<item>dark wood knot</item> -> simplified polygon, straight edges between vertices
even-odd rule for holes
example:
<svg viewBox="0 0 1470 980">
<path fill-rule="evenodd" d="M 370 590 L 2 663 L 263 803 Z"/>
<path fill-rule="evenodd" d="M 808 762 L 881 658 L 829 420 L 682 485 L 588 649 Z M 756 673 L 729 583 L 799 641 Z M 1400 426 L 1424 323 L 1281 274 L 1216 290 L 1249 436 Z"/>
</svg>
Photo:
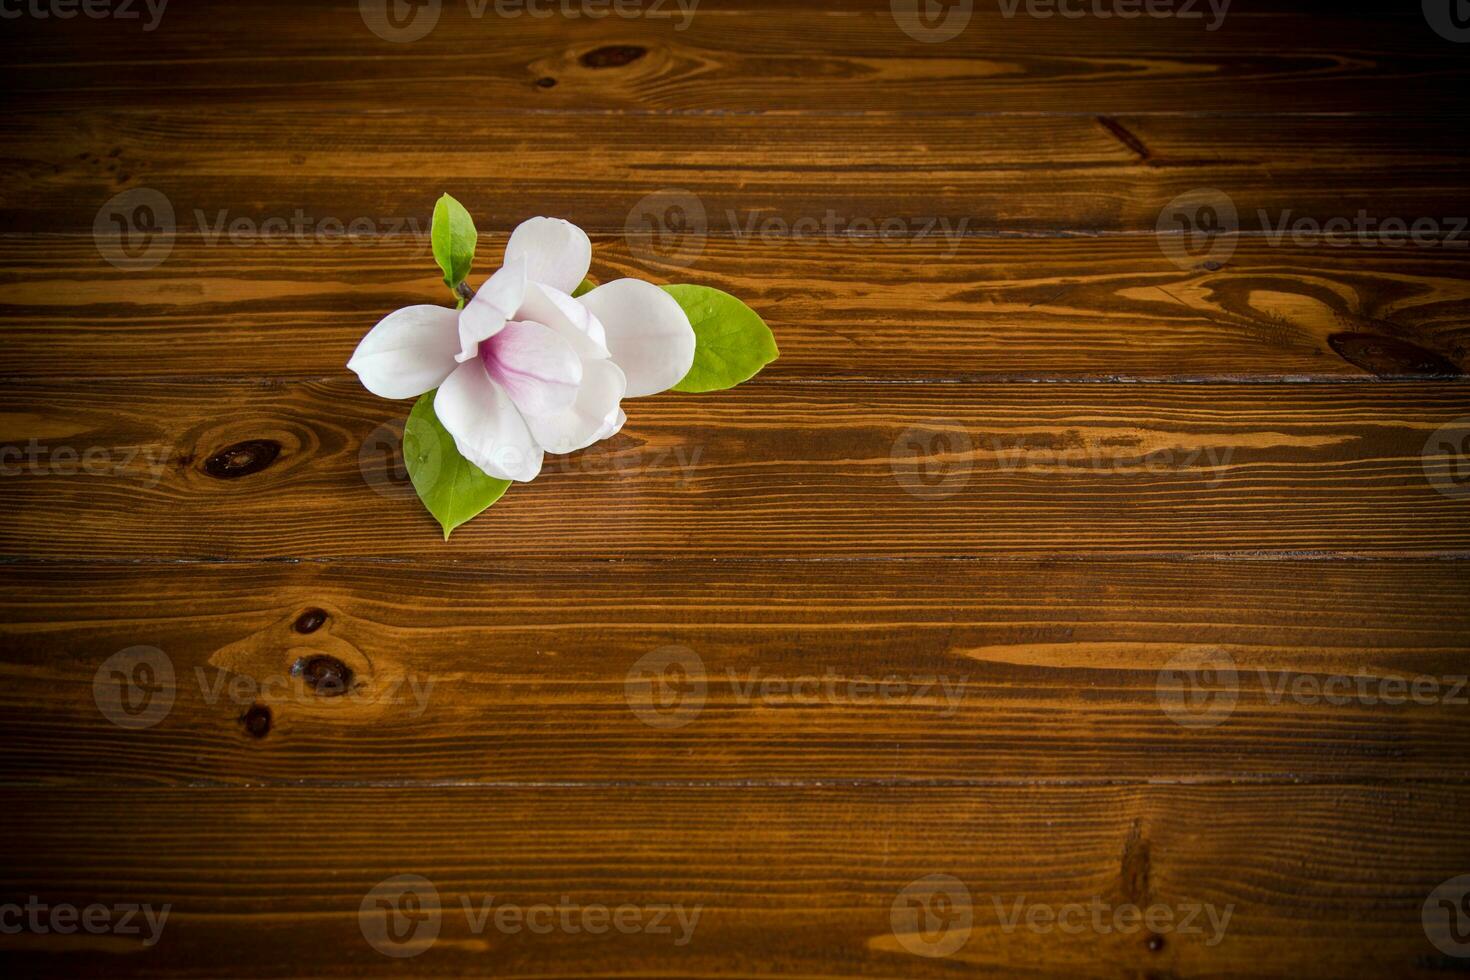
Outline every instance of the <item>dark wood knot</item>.
<svg viewBox="0 0 1470 980">
<path fill-rule="evenodd" d="M 598 48 L 584 53 L 579 60 L 583 66 L 592 69 L 605 69 L 625 66 L 647 55 L 647 48 L 635 45 L 611 45 Z"/>
<path fill-rule="evenodd" d="M 294 622 L 293 629 L 300 634 L 310 634 L 319 629 L 327 620 L 327 613 L 319 608 L 311 608 L 302 612 Z"/>
<path fill-rule="evenodd" d="M 227 447 L 213 455 L 204 463 L 203 468 L 208 475 L 218 479 L 236 479 L 256 473 L 271 465 L 280 455 L 282 448 L 281 444 L 272 440 L 246 440 Z"/>
<path fill-rule="evenodd" d="M 558 83 L 557 79 L 550 77 L 541 77 L 536 80 L 534 84 L 538 87 L 544 89 L 554 88 Z"/>
<path fill-rule="evenodd" d="M 353 679 L 353 673 L 350 667 L 338 659 L 329 655 L 316 655 L 298 662 L 297 671 L 318 696 L 327 697 L 336 697 L 348 693 Z"/>
<path fill-rule="evenodd" d="M 267 736 L 271 728 L 272 720 L 272 712 L 268 706 L 257 703 L 251 706 L 241 717 L 241 721 L 249 735 L 257 739 L 261 739 Z"/>
<path fill-rule="evenodd" d="M 1349 332 L 1333 334 L 1328 339 L 1329 344 L 1343 359 L 1379 377 L 1457 377 L 1463 373 L 1457 365 L 1440 355 L 1411 342 L 1390 336 Z"/>
</svg>

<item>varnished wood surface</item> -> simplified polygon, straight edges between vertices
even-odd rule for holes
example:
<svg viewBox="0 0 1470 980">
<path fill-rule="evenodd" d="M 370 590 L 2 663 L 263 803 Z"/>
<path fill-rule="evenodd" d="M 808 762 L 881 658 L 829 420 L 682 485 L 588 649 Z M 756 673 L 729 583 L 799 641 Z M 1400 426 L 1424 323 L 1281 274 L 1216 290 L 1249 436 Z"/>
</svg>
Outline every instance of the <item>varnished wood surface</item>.
<svg viewBox="0 0 1470 980">
<path fill-rule="evenodd" d="M 1093 379 L 1141 380 L 1406 379 L 1454 375 L 1470 366 L 1470 252 L 1449 248 L 1297 247 L 1242 237 L 1219 268 L 1180 267 L 1151 236 L 1048 240 L 965 237 L 948 241 L 938 236 L 908 241 L 709 237 L 671 241 L 662 249 L 636 236 L 596 236 L 593 274 L 602 282 L 627 275 L 706 283 L 750 299 L 779 327 L 783 355 L 768 375 L 778 379 L 965 380 Z M 105 262 L 90 239 L 0 237 L 0 319 L 9 357 L 0 372 L 13 378 L 338 378 L 365 326 L 388 309 L 440 300 L 444 291 L 422 240 L 404 236 L 321 242 L 274 238 L 215 242 L 181 235 L 164 263 L 152 269 L 120 269 Z M 503 251 L 503 235 L 484 235 L 481 248 L 488 261 Z"/>
<path fill-rule="evenodd" d="M 0 555 L 93 559 L 524 558 L 538 561 L 689 557 L 853 558 L 1285 554 L 1463 556 L 1470 552 L 1463 496 L 1442 491 L 1464 479 L 1435 434 L 1470 415 L 1470 389 L 1460 382 L 1372 385 L 850 384 L 780 383 L 772 379 L 698 397 L 671 393 L 626 403 L 631 419 L 620 434 L 573 457 L 547 457 L 544 479 L 511 488 L 490 519 L 463 529 L 446 545 L 406 482 L 398 442 L 407 402 L 377 400 L 354 382 L 190 381 L 11 384 L 0 396 L 12 452 L 6 459 L 12 509 L 0 531 Z M 43 419 L 27 409 L 47 405 Z"/>
<path fill-rule="evenodd" d="M 1465 810 L 1470 587 L 1464 460 L 1446 454 L 1470 427 L 1470 285 L 1463 48 L 1435 36 L 1415 3 L 1378 10 L 1234 0 L 1224 21 L 1028 16 L 982 0 L 958 37 L 931 45 L 899 30 L 887 0 L 701 0 L 696 16 L 503 18 L 446 0 L 433 31 L 409 44 L 374 37 L 354 2 L 174 3 L 154 31 L 120 19 L 22 17 L 3 21 L 0 216 L 0 848 L 0 902 L 169 904 L 156 946 L 134 933 L 0 931 L 0 964 L 21 976 L 440 977 L 1443 976 L 1469 963 L 1432 943 L 1423 918 L 1435 886 L 1470 870 Z M 709 283 L 748 299 L 773 326 L 783 357 L 738 390 L 633 400 L 618 438 L 549 465 L 446 543 L 407 486 L 395 442 L 407 405 L 372 398 L 343 367 L 362 332 L 391 308 L 444 299 L 423 232 L 440 191 L 468 204 L 482 233 L 476 280 L 492 269 L 511 227 L 533 213 L 564 215 L 594 232 L 593 276 Z M 699 908 L 691 937 L 474 928 L 485 903 Z M 1017 904 L 1230 908 L 1222 936 L 1006 927 Z M 382 955 L 362 930 L 374 886 L 398 875 L 424 875 L 445 906 L 439 938 L 409 958 Z M 940 874 L 964 884 L 974 924 L 961 948 L 930 958 L 892 912 L 911 884 Z M 1211 189 L 1236 206 L 1240 233 L 1181 251 L 1155 231 L 1181 194 Z M 1355 217 L 1436 220 L 1419 243 L 1274 239 L 1280 222 Z M 123 256 L 108 239 L 110 202 L 161 193 L 174 221 Z M 118 656 L 172 672 L 160 715 L 120 713 Z"/>
<path fill-rule="evenodd" d="M 789 115 L 625 115 L 609 126 L 599 115 L 464 114 L 439 107 L 378 113 L 367 103 L 323 133 L 320 117 L 263 102 L 218 117 L 175 106 L 120 107 L 59 114 L 44 102 L 6 120 L 4 157 L 12 174 L 0 202 L 0 217 L 14 230 L 90 233 L 98 211 L 118 192 L 145 186 L 168 197 L 180 232 L 230 244 L 232 222 L 254 229 L 306 214 L 310 244 L 320 223 L 365 224 L 376 233 L 407 230 L 412 219 L 426 229 L 433 195 L 422 194 L 413 168 L 426 168 L 489 227 L 512 227 L 532 212 L 574 213 L 588 230 L 610 232 L 696 223 L 714 235 L 781 240 L 797 222 L 827 240 L 853 234 L 925 237 L 950 245 L 950 236 L 1155 231 L 1162 208 L 1186 192 L 1216 188 L 1234 201 L 1242 231 L 1257 237 L 1306 218 L 1322 222 L 1338 216 L 1458 218 L 1470 213 L 1463 177 L 1470 154 L 1454 141 L 1445 142 L 1442 118 L 1408 110 L 1389 127 L 1365 127 L 1356 116 L 1216 117 L 1125 115 L 887 117 L 838 114 L 817 127 Z M 1447 221 L 1425 236 L 1463 254 L 1470 232 Z M 588 153 L 588 126 L 599 128 L 597 152 Z M 735 148 L 760 145 L 755 159 Z M 665 210 L 682 205 L 678 224 Z"/>
<path fill-rule="evenodd" d="M 354 3 L 261 0 L 234 8 L 179 3 L 152 33 L 93 20 L 15 22 L 17 45 L 2 62 L 19 93 L 67 110 L 136 105 L 139 100 L 228 108 L 257 100 L 322 107 L 368 103 L 382 111 L 463 104 L 468 112 L 752 112 L 941 114 L 1179 112 L 1241 113 L 1458 111 L 1467 70 L 1460 52 L 1430 31 L 1417 6 L 1233 0 L 1224 23 L 1212 32 L 1204 19 L 1005 16 L 1000 0 L 977 0 L 967 29 L 943 44 L 923 43 L 899 30 L 887 0 L 704 0 L 685 30 L 672 2 L 660 5 L 673 16 L 554 18 L 474 16 L 470 4 L 445 2 L 433 30 L 411 43 L 386 43 L 368 30 Z"/>
<path fill-rule="evenodd" d="M 530 568 L 516 563 L 457 562 L 106 566 L 30 563 L 10 570 L 11 590 L 0 602 L 10 653 L 0 710 L 8 781 L 59 785 L 647 782 L 1087 783 L 1160 779 L 1202 782 L 1464 778 L 1467 624 L 1463 570 L 1452 561 L 996 562 L 918 560 L 841 563 L 799 575 L 775 562 L 623 562 Z M 166 716 L 146 731 L 119 730 L 99 713 L 92 680 L 106 657 L 136 644 L 156 648 L 172 667 L 179 691 Z M 1223 651 L 1236 672 L 1229 712 L 1208 728 L 1178 723 L 1167 671 L 1197 650 Z M 1348 675 L 1378 691 L 1389 678 L 1438 678 L 1436 703 L 1340 704 L 1303 684 Z M 647 657 L 676 648 L 685 673 L 671 680 L 667 713 L 637 681 Z M 340 689 L 306 684 L 301 665 L 331 656 L 351 673 Z M 244 717 L 268 710 L 266 729 L 248 729 Z M 1339 603 L 1347 594 L 1359 605 L 1347 616 Z"/>
<path fill-rule="evenodd" d="M 993 973 L 1112 977 L 1132 974 L 1441 976 L 1446 962 L 1425 955 L 1418 908 L 1447 861 L 1470 861 L 1458 816 L 1467 804 L 1463 785 L 1374 786 L 1348 783 L 1333 786 L 835 787 L 472 787 L 351 789 L 7 790 L 0 825 L 14 850 L 7 874 L 23 888 L 50 887 L 79 901 L 131 901 L 172 906 L 157 952 L 173 951 L 162 965 L 120 945 L 28 941 L 26 961 L 45 971 L 192 977 L 218 974 L 190 964 L 248 964 L 261 975 L 627 976 L 631 964 L 659 964 L 638 975 L 938 977 Z M 996 901 L 1009 917 L 1017 903 L 1194 906 L 1232 909 L 1225 940 L 1206 947 L 1211 934 L 1083 933 L 1071 937 L 1003 926 Z M 698 918 L 688 943 L 676 945 L 682 933 L 621 935 L 474 931 L 472 915 L 504 905 L 679 907 Z M 439 940 L 421 957 L 389 960 L 367 945 L 357 921 L 362 898 L 384 878 L 415 873 L 434 883 L 441 906 Z M 945 959 L 912 955 L 901 946 L 891 924 L 893 899 L 911 882 L 939 872 L 961 881 L 976 905 L 966 951 Z M 1419 831 L 1393 847 L 1404 811 L 1421 816 Z"/>
</svg>

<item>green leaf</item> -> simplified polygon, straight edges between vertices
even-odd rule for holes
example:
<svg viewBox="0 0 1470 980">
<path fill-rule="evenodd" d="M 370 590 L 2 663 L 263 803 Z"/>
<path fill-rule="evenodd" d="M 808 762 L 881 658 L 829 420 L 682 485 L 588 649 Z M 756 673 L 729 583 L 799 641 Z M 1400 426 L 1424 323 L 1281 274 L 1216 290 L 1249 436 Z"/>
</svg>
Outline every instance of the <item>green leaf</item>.
<svg viewBox="0 0 1470 980">
<path fill-rule="evenodd" d="M 583 295 L 596 288 L 598 284 L 591 280 L 592 279 L 584 279 L 571 295 L 575 298 Z"/>
<path fill-rule="evenodd" d="M 453 291 L 470 273 L 477 241 L 477 232 L 472 219 L 460 203 L 448 194 L 444 194 L 437 202 L 434 211 L 431 232 L 432 249 L 436 261 L 443 272 L 446 285 Z"/>
<path fill-rule="evenodd" d="M 696 349 L 692 366 L 686 375 L 672 390 L 683 392 L 703 392 L 731 388 L 749 379 L 780 355 L 771 330 L 757 313 L 734 296 L 710 287 L 682 284 L 662 287 L 677 300 L 688 316 L 696 334 Z"/>
<path fill-rule="evenodd" d="M 452 437 L 437 417 L 433 407 L 436 391 L 430 391 L 419 398 L 409 416 L 404 430 L 403 445 L 404 461 L 417 494 L 442 527 L 446 541 L 453 530 L 494 504 L 510 486 L 510 482 L 489 476 L 460 454 Z"/>
</svg>

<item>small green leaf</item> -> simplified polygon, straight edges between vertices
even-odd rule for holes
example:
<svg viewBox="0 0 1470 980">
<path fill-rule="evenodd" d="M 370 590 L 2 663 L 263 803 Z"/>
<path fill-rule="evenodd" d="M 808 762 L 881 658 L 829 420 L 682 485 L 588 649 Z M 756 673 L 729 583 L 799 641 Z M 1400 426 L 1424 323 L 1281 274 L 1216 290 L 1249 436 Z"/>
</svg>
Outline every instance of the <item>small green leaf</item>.
<svg viewBox="0 0 1470 980">
<path fill-rule="evenodd" d="M 662 287 L 677 300 L 689 318 L 696 336 L 696 349 L 692 366 L 686 375 L 672 390 L 683 392 L 702 392 L 731 388 L 749 379 L 780 355 L 772 332 L 757 313 L 734 296 L 710 287 L 682 284 Z"/>
<path fill-rule="evenodd" d="M 596 288 L 598 284 L 590 279 L 584 279 L 571 295 L 575 298 L 579 297 L 587 293 Z"/>
<path fill-rule="evenodd" d="M 448 194 L 444 194 L 437 202 L 434 211 L 431 232 L 432 250 L 437 263 L 443 272 L 446 285 L 453 290 L 467 278 L 472 265 L 477 239 L 477 232 L 472 219 L 460 203 Z"/>
<path fill-rule="evenodd" d="M 419 398 L 409 416 L 404 430 L 403 445 L 404 461 L 417 494 L 442 527 L 446 541 L 453 530 L 494 504 L 510 486 L 510 482 L 489 476 L 460 454 L 452 437 L 437 417 L 433 407 L 436 391 L 430 391 Z"/>
</svg>

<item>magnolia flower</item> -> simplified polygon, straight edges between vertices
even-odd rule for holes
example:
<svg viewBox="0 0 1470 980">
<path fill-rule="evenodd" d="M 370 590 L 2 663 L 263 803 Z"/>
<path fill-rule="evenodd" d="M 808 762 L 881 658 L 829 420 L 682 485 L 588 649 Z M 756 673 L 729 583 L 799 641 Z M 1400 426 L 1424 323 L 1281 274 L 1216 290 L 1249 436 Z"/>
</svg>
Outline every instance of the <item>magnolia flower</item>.
<svg viewBox="0 0 1470 980">
<path fill-rule="evenodd" d="M 362 339 L 348 365 L 375 396 L 397 399 L 416 397 L 437 387 L 433 409 L 463 456 L 494 478 L 527 482 L 539 475 L 544 453 L 563 454 L 582 449 L 619 431 L 625 420 L 621 399 L 654 394 L 676 385 L 691 368 L 696 340 L 686 313 L 666 291 L 644 281 L 620 278 L 575 299 L 569 294 L 584 280 L 591 262 L 591 241 L 581 229 L 565 220 L 537 217 L 520 224 L 507 243 L 503 267 L 491 276 L 461 311 L 430 305 L 410 306 L 387 315 Z"/>
</svg>

